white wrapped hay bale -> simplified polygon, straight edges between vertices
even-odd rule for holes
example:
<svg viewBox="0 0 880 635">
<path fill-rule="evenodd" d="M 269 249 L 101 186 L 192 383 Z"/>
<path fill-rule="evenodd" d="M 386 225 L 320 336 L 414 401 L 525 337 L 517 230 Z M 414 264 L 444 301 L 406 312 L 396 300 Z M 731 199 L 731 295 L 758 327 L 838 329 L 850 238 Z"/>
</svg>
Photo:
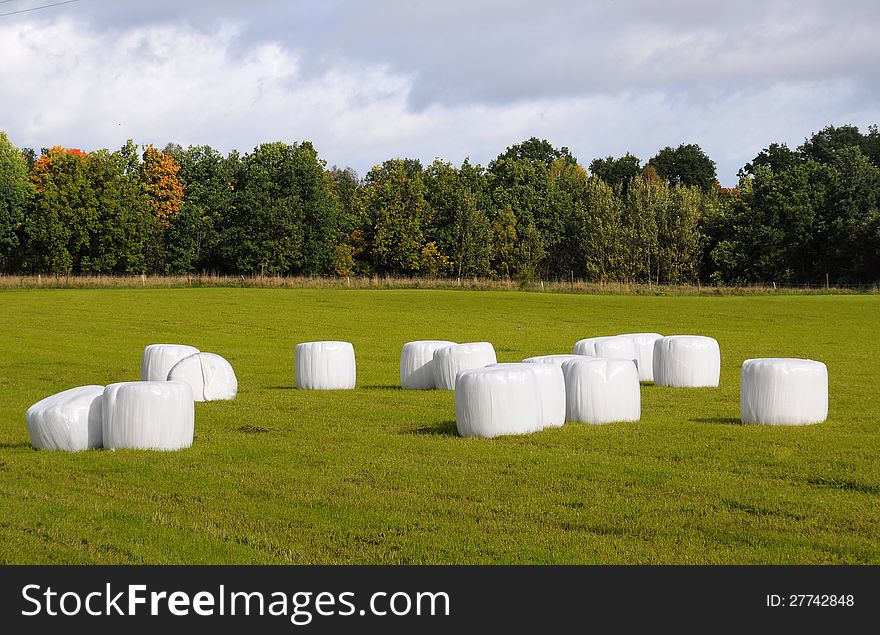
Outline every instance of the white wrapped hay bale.
<svg viewBox="0 0 880 635">
<path fill-rule="evenodd" d="M 653 364 L 654 383 L 659 386 L 682 387 L 718 387 L 720 374 L 720 351 L 718 343 L 714 338 L 703 336 L 677 335 L 659 338 L 654 342 Z"/>
<path fill-rule="evenodd" d="M 636 355 L 635 346 L 630 338 L 622 336 L 602 336 L 583 339 L 577 342 L 574 347 L 574 354 L 585 356 L 611 358 L 627 359 L 632 360 L 636 359 Z"/>
<path fill-rule="evenodd" d="M 175 450 L 192 446 L 194 431 L 194 401 L 191 387 L 188 383 L 173 381 L 142 381 L 110 384 L 104 389 L 102 406 L 103 414 L 103 423 L 102 427 L 104 447 L 112 449 L 140 449 Z"/>
<path fill-rule="evenodd" d="M 635 333 L 633 334 L 624 334 L 619 337 L 626 337 L 632 340 L 635 350 L 640 381 L 654 381 L 653 368 L 653 358 L 654 342 L 664 336 L 658 333 Z"/>
<path fill-rule="evenodd" d="M 828 416 L 828 377 L 826 364 L 817 361 L 792 358 L 747 359 L 743 364 L 741 374 L 741 420 L 745 423 L 757 423 L 779 425 L 802 425 L 823 422 Z"/>
<path fill-rule="evenodd" d="M 45 398 L 29 407 L 26 412 L 26 421 L 32 446 L 37 449 L 77 451 L 102 447 L 102 402 L 103 386 L 89 385 L 66 390 Z"/>
<path fill-rule="evenodd" d="M 624 421 L 638 421 L 640 417 L 640 385 L 635 362 L 623 359 L 594 358 L 568 361 L 563 364 L 562 369 L 565 376 L 567 420 L 596 424 Z"/>
<path fill-rule="evenodd" d="M 494 346 L 488 342 L 476 342 L 472 343 L 464 343 L 440 348 L 434 351 L 433 368 L 436 389 L 451 390 L 455 388 L 456 375 L 462 371 L 472 369 L 481 368 L 497 362 Z"/>
<path fill-rule="evenodd" d="M 461 436 L 487 438 L 503 435 L 531 433 L 542 429 L 541 391 L 536 372 L 524 364 L 516 367 L 488 367 L 465 370 L 459 373 L 455 385 L 455 410 L 457 430 Z"/>
<path fill-rule="evenodd" d="M 486 368 L 507 368 L 518 369 L 524 366 L 536 375 L 539 390 L 542 428 L 563 426 L 565 422 L 566 407 L 566 398 L 564 378 L 561 365 L 538 363 L 503 363 L 491 365 Z"/>
<path fill-rule="evenodd" d="M 183 358 L 201 352 L 197 348 L 187 345 L 165 344 L 152 344 L 145 347 L 142 357 L 141 376 L 142 381 L 165 381 L 172 367 Z"/>
<path fill-rule="evenodd" d="M 297 388 L 319 390 L 354 389 L 356 384 L 356 366 L 354 349 L 352 343 L 340 341 L 317 341 L 297 344 L 295 352 L 295 380 Z"/>
<path fill-rule="evenodd" d="M 436 388 L 433 367 L 433 356 L 435 351 L 440 348 L 455 345 L 456 342 L 436 340 L 422 340 L 405 343 L 401 352 L 400 363 L 400 381 L 402 389 L 427 390 Z"/>
<path fill-rule="evenodd" d="M 167 381 L 182 381 L 190 385 L 193 392 L 194 400 L 199 402 L 221 400 L 230 400 L 236 397 L 238 385 L 237 378 L 231 365 L 226 359 L 217 354 L 201 352 L 184 358 L 177 362 L 168 373 Z"/>
<path fill-rule="evenodd" d="M 552 354 L 550 355 L 545 355 L 530 357 L 523 360 L 524 363 L 546 364 L 555 365 L 561 367 L 564 362 L 573 359 L 581 359 L 585 356 L 572 354 Z"/>
</svg>

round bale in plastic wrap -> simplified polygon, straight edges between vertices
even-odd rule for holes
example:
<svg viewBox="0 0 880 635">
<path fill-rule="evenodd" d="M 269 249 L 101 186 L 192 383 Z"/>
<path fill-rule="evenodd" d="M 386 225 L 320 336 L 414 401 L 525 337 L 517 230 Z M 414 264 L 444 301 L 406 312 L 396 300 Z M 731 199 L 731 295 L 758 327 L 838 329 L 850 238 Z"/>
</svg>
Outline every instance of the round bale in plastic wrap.
<svg viewBox="0 0 880 635">
<path fill-rule="evenodd" d="M 188 383 L 172 381 L 142 381 L 110 384 L 104 389 L 102 406 L 103 414 L 103 437 L 104 447 L 112 449 L 140 449 L 175 450 L 192 446 L 194 431 L 194 401 L 191 387 Z"/>
<path fill-rule="evenodd" d="M 566 361 L 573 359 L 581 359 L 585 356 L 572 354 L 553 354 L 549 355 L 545 355 L 530 357 L 523 360 L 524 363 L 548 364 L 560 366 Z"/>
<path fill-rule="evenodd" d="M 193 391 L 194 400 L 199 402 L 221 400 L 231 400 L 235 398 L 238 386 L 237 378 L 230 363 L 220 355 L 202 352 L 184 358 L 177 362 L 168 373 L 167 381 L 182 381 L 188 383 Z"/>
<path fill-rule="evenodd" d="M 567 361 L 562 367 L 565 376 L 567 420 L 595 424 L 625 421 L 638 421 L 640 417 L 640 386 L 636 365 L 633 361 L 622 359 L 606 359 L 597 358 Z"/>
<path fill-rule="evenodd" d="M 828 416 L 828 376 L 826 364 L 817 361 L 791 358 L 764 358 L 744 360 L 741 372 L 741 420 L 746 423 L 756 423 L 778 425 L 802 425 L 823 422 Z"/>
<path fill-rule="evenodd" d="M 295 380 L 297 389 L 325 390 L 354 389 L 356 384 L 356 366 L 354 349 L 352 343 L 341 341 L 317 341 L 297 344 L 295 351 Z"/>
<path fill-rule="evenodd" d="M 191 355 L 199 353 L 199 349 L 187 345 L 165 344 L 152 344 L 145 347 L 142 357 L 141 374 L 141 379 L 145 381 L 165 381 L 171 368 L 180 360 Z"/>
<path fill-rule="evenodd" d="M 400 359 L 400 381 L 402 389 L 423 390 L 430 390 L 436 388 L 433 367 L 433 355 L 436 350 L 448 346 L 455 345 L 455 342 L 438 340 L 421 340 L 405 343 L 402 349 Z"/>
<path fill-rule="evenodd" d="M 659 386 L 680 387 L 718 387 L 720 374 L 720 351 L 718 343 L 714 338 L 703 336 L 677 335 L 659 338 L 654 342 L 653 364 L 654 383 Z"/>
<path fill-rule="evenodd" d="M 602 336 L 583 339 L 577 342 L 574 347 L 574 354 L 584 356 L 627 359 L 636 359 L 635 347 L 633 343 L 629 338 L 618 336 Z"/>
<path fill-rule="evenodd" d="M 77 451 L 102 447 L 102 402 L 103 386 L 90 385 L 69 389 L 45 398 L 29 407 L 26 412 L 26 421 L 32 446 L 38 449 Z"/>
<path fill-rule="evenodd" d="M 653 358 L 654 342 L 663 336 L 658 333 L 634 333 L 619 336 L 630 338 L 634 344 L 640 381 L 654 381 L 653 368 Z"/>
<path fill-rule="evenodd" d="M 481 368 L 497 362 L 495 351 L 491 343 L 487 342 L 475 342 L 458 344 L 437 349 L 434 353 L 433 362 L 433 369 L 436 388 L 446 390 L 451 390 L 455 389 L 456 376 L 460 371 Z"/>
<path fill-rule="evenodd" d="M 500 368 L 492 366 L 461 371 L 458 375 L 455 386 L 455 410 L 457 430 L 462 437 L 490 438 L 502 435 L 524 434 L 542 430 L 541 391 L 536 373 L 526 368 Z"/>
<path fill-rule="evenodd" d="M 539 390 L 542 428 L 564 426 L 566 411 L 565 404 L 566 394 L 563 373 L 560 365 L 537 363 L 524 363 L 503 363 L 491 365 L 487 368 L 510 368 L 517 369 L 524 366 L 536 374 Z"/>
</svg>

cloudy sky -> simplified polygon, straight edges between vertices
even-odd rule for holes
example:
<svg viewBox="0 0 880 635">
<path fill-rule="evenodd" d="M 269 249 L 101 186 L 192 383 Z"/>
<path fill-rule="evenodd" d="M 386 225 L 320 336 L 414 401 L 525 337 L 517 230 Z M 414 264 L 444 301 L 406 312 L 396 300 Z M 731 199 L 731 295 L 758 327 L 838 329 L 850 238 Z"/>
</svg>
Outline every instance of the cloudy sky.
<svg viewBox="0 0 880 635">
<path fill-rule="evenodd" d="M 55 7 L 0 16 L 0 126 L 18 146 L 119 147 L 130 137 L 139 143 L 209 144 L 219 149 L 248 151 L 262 141 L 311 139 L 329 165 L 352 166 L 361 174 L 380 161 L 396 156 L 486 163 L 511 144 L 535 135 L 569 147 L 583 164 L 595 157 L 632 152 L 645 161 L 664 146 L 696 142 L 717 162 L 721 183 L 733 186 L 737 169 L 773 140 L 798 146 L 808 134 L 830 124 L 854 123 L 862 128 L 880 121 L 880 14 L 875 0 L 711 2 L 707 0 L 339 0 L 307 1 L 81 0 Z M 60 0 L 2 0 L 0 14 L 9 14 Z"/>
</svg>

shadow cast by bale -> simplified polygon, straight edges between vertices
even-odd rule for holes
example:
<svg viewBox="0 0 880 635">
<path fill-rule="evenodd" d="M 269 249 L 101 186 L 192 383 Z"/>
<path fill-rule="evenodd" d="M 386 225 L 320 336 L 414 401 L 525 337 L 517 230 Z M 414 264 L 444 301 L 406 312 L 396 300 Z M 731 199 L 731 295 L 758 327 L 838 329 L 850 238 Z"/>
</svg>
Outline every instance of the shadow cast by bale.
<svg viewBox="0 0 880 635">
<path fill-rule="evenodd" d="M 388 385 L 374 384 L 372 385 L 357 386 L 357 388 L 368 390 L 394 390 L 399 391 L 403 389 L 398 385 Z"/>
<path fill-rule="evenodd" d="M 455 421 L 449 420 L 430 424 L 414 429 L 406 431 L 406 434 L 429 436 L 459 437 Z"/>
<path fill-rule="evenodd" d="M 722 424 L 725 425 L 735 425 L 739 426 L 744 425 L 739 418 L 729 417 L 710 417 L 706 418 L 698 418 L 690 419 L 691 422 L 698 423 Z"/>
</svg>

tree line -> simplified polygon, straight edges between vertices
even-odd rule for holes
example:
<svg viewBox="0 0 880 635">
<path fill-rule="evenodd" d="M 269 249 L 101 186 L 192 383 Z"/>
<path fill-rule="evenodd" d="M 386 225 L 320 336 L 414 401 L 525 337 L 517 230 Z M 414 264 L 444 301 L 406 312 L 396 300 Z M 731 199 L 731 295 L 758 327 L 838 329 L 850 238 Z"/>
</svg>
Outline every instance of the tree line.
<svg viewBox="0 0 880 635">
<path fill-rule="evenodd" d="M 880 278 L 880 134 L 874 125 L 864 135 L 856 126 L 828 126 L 795 149 L 772 143 L 740 170 L 737 188 L 722 188 L 717 181 L 715 164 L 695 143 L 664 148 L 644 164 L 634 154 L 593 159 L 585 169 L 567 148 L 534 138 L 509 147 L 484 167 L 465 160 L 458 166 L 439 159 L 426 166 L 414 159 L 392 159 L 372 168 L 362 179 L 352 169 L 328 168 L 311 143 L 263 143 L 249 153 L 221 153 L 208 146 L 139 147 L 130 140 L 118 151 L 59 148 L 20 150 L 0 131 L 0 270 L 10 273 L 145 273 L 176 274 L 209 271 L 231 274 L 300 275 L 382 275 L 448 277 L 500 277 L 520 280 L 573 278 L 609 282 L 691 283 L 695 282 L 872 283 Z"/>
</svg>

